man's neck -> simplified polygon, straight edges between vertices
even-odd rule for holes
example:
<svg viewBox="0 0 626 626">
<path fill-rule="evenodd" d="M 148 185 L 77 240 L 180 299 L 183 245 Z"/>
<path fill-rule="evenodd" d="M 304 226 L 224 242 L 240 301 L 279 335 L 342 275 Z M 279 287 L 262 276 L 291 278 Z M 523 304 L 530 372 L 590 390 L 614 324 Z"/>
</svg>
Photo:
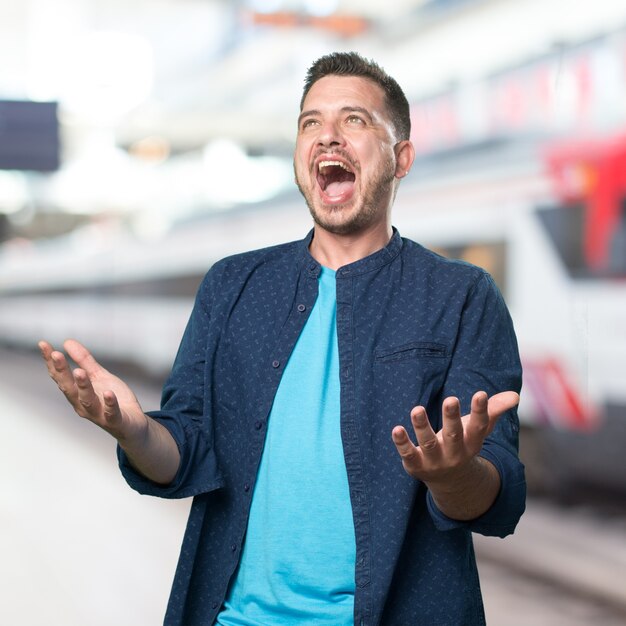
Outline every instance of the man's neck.
<svg viewBox="0 0 626 626">
<path fill-rule="evenodd" d="M 389 242 L 393 233 L 391 225 L 384 223 L 376 226 L 368 231 L 347 235 L 340 235 L 329 232 L 315 224 L 314 235 L 309 247 L 310 254 L 322 265 L 334 270 L 364 258 L 385 247 Z"/>
</svg>

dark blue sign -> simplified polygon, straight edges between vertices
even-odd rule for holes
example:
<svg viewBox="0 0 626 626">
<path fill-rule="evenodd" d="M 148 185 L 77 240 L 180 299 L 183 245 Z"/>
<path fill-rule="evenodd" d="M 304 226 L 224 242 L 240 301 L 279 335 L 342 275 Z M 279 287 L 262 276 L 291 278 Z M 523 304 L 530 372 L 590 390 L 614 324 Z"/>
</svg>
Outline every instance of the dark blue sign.
<svg viewBox="0 0 626 626">
<path fill-rule="evenodd" d="M 11 170 L 22 170 L 48 172 L 58 170 L 60 163 L 60 150 L 59 127 L 56 102 L 40 102 L 9 100 L 0 100 L 0 169 Z"/>
</svg>

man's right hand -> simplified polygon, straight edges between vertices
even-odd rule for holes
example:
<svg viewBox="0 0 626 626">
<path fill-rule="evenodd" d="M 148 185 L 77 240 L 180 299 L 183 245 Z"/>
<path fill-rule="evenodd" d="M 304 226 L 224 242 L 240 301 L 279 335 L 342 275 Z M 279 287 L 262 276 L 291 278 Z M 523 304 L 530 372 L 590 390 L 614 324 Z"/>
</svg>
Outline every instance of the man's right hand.
<svg viewBox="0 0 626 626">
<path fill-rule="evenodd" d="M 80 342 L 68 339 L 64 344 L 65 351 L 79 367 L 72 370 L 64 354 L 53 349 L 52 345 L 43 340 L 38 344 L 50 375 L 78 415 L 96 424 L 115 437 L 128 456 L 131 463 L 140 473 L 157 483 L 166 484 L 172 481 L 178 469 L 180 457 L 176 442 L 166 428 L 154 420 L 145 415 L 135 395 L 126 383 L 101 366 Z"/>
<path fill-rule="evenodd" d="M 126 383 L 102 367 L 82 344 L 74 340 L 68 340 L 63 344 L 67 353 L 79 367 L 72 370 L 64 354 L 55 350 L 47 341 L 42 341 L 38 344 L 50 375 L 78 415 L 101 427 L 121 442 L 141 438 L 147 427 L 147 419 L 134 394 Z"/>
</svg>

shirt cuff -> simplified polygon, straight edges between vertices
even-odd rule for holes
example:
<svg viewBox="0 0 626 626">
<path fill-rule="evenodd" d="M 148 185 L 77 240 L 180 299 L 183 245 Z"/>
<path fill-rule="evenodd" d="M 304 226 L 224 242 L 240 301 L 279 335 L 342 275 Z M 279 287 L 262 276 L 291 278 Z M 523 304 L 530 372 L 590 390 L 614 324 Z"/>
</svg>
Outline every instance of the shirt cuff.
<svg viewBox="0 0 626 626">
<path fill-rule="evenodd" d="M 121 473 L 130 487 L 143 495 L 150 495 L 165 498 L 185 498 L 209 492 L 222 487 L 224 483 L 217 466 L 217 462 L 213 449 L 199 431 L 190 432 L 178 422 L 156 411 L 147 414 L 166 427 L 174 439 L 178 447 L 180 455 L 180 465 L 176 475 L 170 484 L 163 485 L 150 480 L 134 469 L 124 451 L 118 444 L 117 451 L 118 461 Z"/>
<path fill-rule="evenodd" d="M 463 521 L 453 519 L 445 515 L 436 505 L 431 493 L 427 489 L 426 500 L 427 508 L 436 528 L 442 531 L 461 529 L 489 536 L 496 536 L 503 537 L 512 534 L 525 508 L 526 485 L 524 477 L 524 468 L 520 461 L 513 455 L 496 444 L 485 440 L 485 444 L 479 455 L 491 462 L 498 470 L 501 480 L 501 487 L 499 493 L 491 507 L 482 515 L 472 520 Z"/>
</svg>

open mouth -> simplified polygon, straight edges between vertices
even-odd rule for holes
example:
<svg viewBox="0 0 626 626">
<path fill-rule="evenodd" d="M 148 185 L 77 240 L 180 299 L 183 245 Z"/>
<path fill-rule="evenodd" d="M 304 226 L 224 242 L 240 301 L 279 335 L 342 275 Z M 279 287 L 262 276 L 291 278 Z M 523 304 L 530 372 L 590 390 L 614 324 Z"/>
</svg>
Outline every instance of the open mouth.
<svg viewBox="0 0 626 626">
<path fill-rule="evenodd" d="M 324 194 L 330 199 L 337 201 L 345 201 L 349 199 L 354 191 L 355 175 L 350 166 L 342 161 L 334 160 L 321 160 L 317 165 L 317 180 L 320 187 Z"/>
</svg>

